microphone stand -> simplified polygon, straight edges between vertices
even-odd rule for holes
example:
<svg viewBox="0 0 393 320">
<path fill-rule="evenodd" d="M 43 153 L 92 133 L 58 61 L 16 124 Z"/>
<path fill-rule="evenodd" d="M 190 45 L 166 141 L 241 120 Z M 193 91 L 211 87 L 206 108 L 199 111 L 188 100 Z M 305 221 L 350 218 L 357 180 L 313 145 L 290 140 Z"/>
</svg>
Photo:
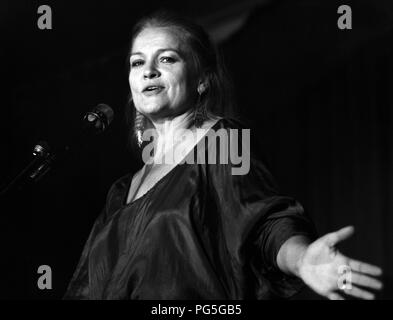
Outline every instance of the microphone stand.
<svg viewBox="0 0 393 320">
<path fill-rule="evenodd" d="M 52 161 L 51 158 L 52 156 L 49 152 L 49 148 L 46 142 L 40 142 L 33 148 L 33 154 L 34 158 L 14 179 L 4 188 L 0 192 L 0 196 L 4 196 L 10 192 L 14 190 L 19 190 L 34 181 L 38 181 L 42 175 L 48 171 L 48 164 Z"/>
<path fill-rule="evenodd" d="M 71 140 L 70 144 L 59 150 L 56 154 L 50 151 L 49 145 L 45 141 L 40 142 L 34 147 L 33 152 L 34 159 L 29 164 L 4 188 L 0 192 L 0 197 L 4 197 L 12 191 L 14 190 L 19 191 L 28 185 L 31 185 L 38 181 L 53 167 L 54 163 L 65 158 L 70 149 L 69 145 L 75 147 L 85 141 L 84 137 L 103 132 L 109 124 L 109 122 L 105 114 L 98 109 L 86 113 L 83 120 L 85 125 L 82 128 L 82 134 L 75 135 Z"/>
</svg>

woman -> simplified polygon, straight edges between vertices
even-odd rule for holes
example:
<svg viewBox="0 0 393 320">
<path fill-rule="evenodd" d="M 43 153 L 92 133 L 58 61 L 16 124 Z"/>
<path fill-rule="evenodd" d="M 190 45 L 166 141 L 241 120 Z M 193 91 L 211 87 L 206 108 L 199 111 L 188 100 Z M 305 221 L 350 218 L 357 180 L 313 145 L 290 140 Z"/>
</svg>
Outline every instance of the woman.
<svg viewBox="0 0 393 320">
<path fill-rule="evenodd" d="M 236 121 L 217 115 L 230 104 L 228 87 L 221 63 L 207 36 L 200 27 L 168 13 L 156 13 L 140 21 L 134 29 L 131 45 L 129 79 L 135 124 L 133 132 L 146 163 L 135 175 L 129 174 L 115 182 L 109 191 L 105 208 L 94 225 L 66 294 L 67 299 L 253 299 L 286 298 L 297 292 L 304 283 L 319 294 L 330 299 L 343 299 L 342 293 L 370 300 L 374 296 L 367 289 L 381 289 L 381 284 L 376 278 L 382 271 L 377 267 L 345 257 L 335 249 L 335 245 L 353 234 L 353 227 L 348 227 L 316 239 L 314 228 L 298 202 L 291 198 L 279 195 L 270 175 L 262 163 L 254 155 L 252 146 L 249 154 L 249 172 L 235 176 L 232 171 L 235 166 L 231 161 L 211 163 L 209 156 L 218 157 L 216 140 L 207 141 L 208 133 L 220 130 L 227 132 L 243 129 Z M 242 148 L 245 140 L 231 139 L 227 148 Z M 349 266 L 352 273 L 352 283 L 343 283 L 343 270 L 348 271 Z M 148 144 L 143 137 L 149 129 L 155 132 L 153 143 Z M 168 154 L 179 153 L 183 156 L 174 161 L 162 161 Z M 196 139 L 182 139 L 184 130 L 195 134 Z M 148 146 L 154 146 L 153 154 L 144 152 Z"/>
</svg>

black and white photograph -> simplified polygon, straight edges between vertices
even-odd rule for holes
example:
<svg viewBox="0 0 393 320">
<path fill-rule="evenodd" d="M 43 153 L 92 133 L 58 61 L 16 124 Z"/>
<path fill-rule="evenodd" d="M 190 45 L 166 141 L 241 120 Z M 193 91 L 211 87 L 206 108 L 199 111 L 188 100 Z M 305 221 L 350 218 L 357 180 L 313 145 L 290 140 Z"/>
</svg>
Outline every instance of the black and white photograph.
<svg viewBox="0 0 393 320">
<path fill-rule="evenodd" d="M 393 1 L 384 0 L 331 1 L 327 0 L 107 1 L 4 0 L 0 5 L 2 82 L 0 182 L 1 229 L 0 234 L 1 300 L 138 300 L 154 302 L 147 312 L 149 316 L 161 316 L 244 315 L 248 306 L 241 301 L 279 300 L 393 300 Z"/>
</svg>

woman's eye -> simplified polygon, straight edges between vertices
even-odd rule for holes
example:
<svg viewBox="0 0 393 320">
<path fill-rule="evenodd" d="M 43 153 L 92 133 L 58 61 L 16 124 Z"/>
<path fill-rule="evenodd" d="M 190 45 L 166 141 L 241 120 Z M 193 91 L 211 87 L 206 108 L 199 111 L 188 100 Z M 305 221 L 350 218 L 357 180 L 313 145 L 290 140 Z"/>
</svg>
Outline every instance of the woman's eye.
<svg viewBox="0 0 393 320">
<path fill-rule="evenodd" d="M 160 62 L 167 63 L 174 63 L 176 60 L 174 58 L 170 57 L 161 57 L 160 60 Z"/>
<path fill-rule="evenodd" d="M 132 67 L 137 67 L 143 64 L 143 61 L 141 60 L 135 60 L 137 61 L 133 61 L 131 64 Z"/>
</svg>

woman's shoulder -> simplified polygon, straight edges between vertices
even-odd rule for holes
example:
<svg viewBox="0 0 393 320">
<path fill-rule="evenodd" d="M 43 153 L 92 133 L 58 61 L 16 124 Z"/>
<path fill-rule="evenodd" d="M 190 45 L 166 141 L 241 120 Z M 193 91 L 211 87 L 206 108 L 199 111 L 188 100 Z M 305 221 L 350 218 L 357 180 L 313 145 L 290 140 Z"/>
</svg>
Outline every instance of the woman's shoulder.
<svg viewBox="0 0 393 320">
<path fill-rule="evenodd" d="M 212 131 L 205 135 L 208 138 L 213 138 L 209 143 L 209 147 L 216 149 L 220 144 L 222 147 L 222 143 L 226 143 L 229 150 L 235 152 L 244 152 L 253 157 L 258 156 L 262 152 L 260 142 L 260 137 L 255 136 L 255 133 L 248 122 L 242 119 L 231 117 L 221 117 L 211 128 Z"/>
<path fill-rule="evenodd" d="M 108 191 L 106 199 L 106 204 L 109 205 L 122 206 L 123 202 L 124 195 L 130 184 L 131 178 L 132 180 L 133 173 L 129 172 L 129 173 L 123 175 L 116 179 L 111 185 Z"/>
<path fill-rule="evenodd" d="M 262 147 L 260 139 L 261 139 L 247 122 L 237 118 L 226 117 L 219 119 L 213 127 L 214 131 L 206 135 L 206 152 L 207 163 L 220 164 L 208 168 L 219 177 L 230 175 L 230 181 L 238 179 L 244 180 L 255 180 L 256 184 L 261 183 L 268 184 L 275 193 L 278 188 L 277 184 L 269 169 L 270 164 L 267 160 L 266 150 Z M 224 181 L 229 181 L 225 177 Z"/>
<path fill-rule="evenodd" d="M 247 129 L 250 127 L 249 126 L 246 122 L 246 121 L 239 118 L 231 117 L 216 117 L 217 121 L 213 127 L 211 128 L 216 130 L 223 129 Z"/>
<path fill-rule="evenodd" d="M 134 173 L 130 172 L 123 175 L 118 178 L 111 184 L 109 188 L 106 196 L 106 200 L 102 219 L 105 221 L 109 219 L 113 214 L 115 212 L 124 205 L 125 199 L 129 185 Z"/>
</svg>

